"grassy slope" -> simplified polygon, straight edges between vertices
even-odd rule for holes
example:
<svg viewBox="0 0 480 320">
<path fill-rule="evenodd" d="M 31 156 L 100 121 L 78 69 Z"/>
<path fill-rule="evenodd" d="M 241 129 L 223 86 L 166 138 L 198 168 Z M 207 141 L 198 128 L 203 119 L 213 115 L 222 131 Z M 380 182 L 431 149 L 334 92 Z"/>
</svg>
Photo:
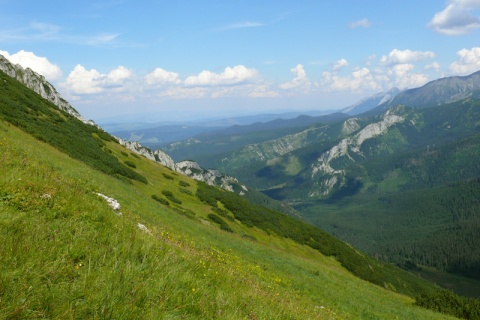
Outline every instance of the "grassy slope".
<svg viewBox="0 0 480 320">
<path fill-rule="evenodd" d="M 0 319 L 41 318 L 114 318 L 172 319 L 176 318 L 267 319 L 364 318 L 439 319 L 444 316 L 413 306 L 411 300 L 358 279 L 345 270 L 333 259 L 325 257 L 310 248 L 245 227 L 238 223 L 229 223 L 236 234 L 227 233 L 203 219 L 209 213 L 209 207 L 187 194 L 179 191 L 179 181 L 189 182 L 189 190 L 195 191 L 196 183 L 152 162 L 121 154 L 125 149 L 112 142 L 107 143 L 115 156 L 127 158 L 136 164 L 138 172 L 148 177 L 149 185 L 137 182 L 131 185 L 99 172 L 37 140 L 10 125 L 0 122 L 0 238 Z M 182 208 L 196 212 L 196 219 L 188 218 L 150 198 L 151 194 L 161 194 L 161 190 L 171 190 L 182 202 Z M 94 191 L 113 197 L 122 204 L 123 217 L 118 217 Z M 150 229 L 151 236 L 135 227 L 139 221 Z M 243 232 L 259 240 L 251 242 L 242 237 Z M 175 180 L 165 179 L 163 172 L 173 176 Z M 51 194 L 51 199 L 42 198 L 42 194 Z"/>
</svg>

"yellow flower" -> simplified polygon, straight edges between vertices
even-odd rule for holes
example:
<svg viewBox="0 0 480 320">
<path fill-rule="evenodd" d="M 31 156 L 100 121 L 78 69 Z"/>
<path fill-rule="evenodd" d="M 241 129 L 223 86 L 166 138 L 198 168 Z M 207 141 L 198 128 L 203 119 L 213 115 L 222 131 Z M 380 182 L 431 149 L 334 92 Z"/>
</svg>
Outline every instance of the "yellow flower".
<svg viewBox="0 0 480 320">
<path fill-rule="evenodd" d="M 194 288 L 192 288 L 192 292 L 195 292 L 197 290 Z"/>
</svg>

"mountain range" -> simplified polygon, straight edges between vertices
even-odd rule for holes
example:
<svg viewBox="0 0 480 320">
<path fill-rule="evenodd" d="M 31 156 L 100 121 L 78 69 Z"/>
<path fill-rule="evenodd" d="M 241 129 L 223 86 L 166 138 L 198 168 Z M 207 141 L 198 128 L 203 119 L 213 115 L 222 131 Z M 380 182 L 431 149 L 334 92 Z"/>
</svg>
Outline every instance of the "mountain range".
<svg viewBox="0 0 480 320">
<path fill-rule="evenodd" d="M 163 148 L 174 157 L 188 156 L 203 165 L 236 177 L 239 181 L 295 208 L 305 219 L 373 255 L 403 266 L 424 266 L 479 278 L 480 263 L 479 238 L 479 206 L 477 200 L 480 171 L 477 160 L 480 155 L 480 113 L 478 97 L 480 73 L 476 72 L 469 76 L 438 79 L 419 88 L 388 94 L 378 94 L 364 100 L 343 111 L 352 112 L 361 106 L 363 112 L 352 116 L 336 114 L 336 118 L 294 128 L 289 131 L 265 128 L 234 135 L 219 135 L 216 140 L 202 139 L 201 135 Z M 480 295 L 479 285 L 468 292 L 476 296 Z M 222 145 L 228 145 L 230 149 L 222 149 Z"/>
<path fill-rule="evenodd" d="M 474 299 L 461 297 L 437 287 L 419 276 L 363 253 L 316 227 L 301 220 L 248 201 L 246 197 L 193 179 L 177 170 L 176 164 L 138 144 L 119 140 L 71 110 L 63 108 L 37 90 L 41 85 L 47 94 L 55 93 L 44 79 L 33 72 L 13 66 L 16 75 L 0 72 L 0 205 L 0 318 L 9 319 L 113 318 L 118 319 L 323 319 L 363 318 L 452 319 L 451 315 L 473 319 L 479 318 L 480 303 Z M 332 136 L 345 120 L 326 125 L 337 129 L 327 130 Z M 185 168 L 196 174 L 201 168 L 189 163 Z M 380 121 L 390 115 L 402 116 L 400 108 L 395 112 L 374 119 Z M 267 200 L 258 196 L 258 202 Z"/>
</svg>

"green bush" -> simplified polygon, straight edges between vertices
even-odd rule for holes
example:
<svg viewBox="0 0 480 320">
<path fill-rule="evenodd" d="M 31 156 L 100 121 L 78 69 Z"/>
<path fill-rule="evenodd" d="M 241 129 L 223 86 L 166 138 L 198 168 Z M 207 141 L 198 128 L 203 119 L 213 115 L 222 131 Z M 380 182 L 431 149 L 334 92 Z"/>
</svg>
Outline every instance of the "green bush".
<svg viewBox="0 0 480 320">
<path fill-rule="evenodd" d="M 217 215 L 213 214 L 209 214 L 207 217 L 212 221 L 220 225 L 220 229 L 221 229 L 228 232 L 233 232 L 233 231 L 230 227 L 222 218 Z"/>
<path fill-rule="evenodd" d="M 182 201 L 176 198 L 171 191 L 165 190 L 163 190 L 162 193 L 165 197 L 171 201 L 178 204 L 182 204 Z"/>
<path fill-rule="evenodd" d="M 179 185 L 182 187 L 187 187 L 191 185 L 187 182 L 183 181 L 179 181 Z"/>
<path fill-rule="evenodd" d="M 416 297 L 416 304 L 422 307 L 446 314 L 452 315 L 464 319 L 480 319 L 480 299 L 464 297 L 459 296 L 448 290 L 439 290 L 433 293 L 425 293 L 421 294 Z"/>
<path fill-rule="evenodd" d="M 169 206 L 170 204 L 167 200 L 156 195 L 152 195 L 151 197 L 158 202 L 164 205 Z"/>
<path fill-rule="evenodd" d="M 136 168 L 135 162 L 134 164 L 132 161 L 127 160 L 123 162 L 125 163 L 125 164 L 132 168 Z"/>
<path fill-rule="evenodd" d="M 165 179 L 170 180 L 174 180 L 174 177 L 170 175 L 163 173 L 161 174 L 163 175 Z"/>
<path fill-rule="evenodd" d="M 185 188 L 181 188 L 178 190 L 181 190 L 179 191 L 188 195 L 193 196 L 193 195 L 192 191 L 189 190 Z"/>
</svg>

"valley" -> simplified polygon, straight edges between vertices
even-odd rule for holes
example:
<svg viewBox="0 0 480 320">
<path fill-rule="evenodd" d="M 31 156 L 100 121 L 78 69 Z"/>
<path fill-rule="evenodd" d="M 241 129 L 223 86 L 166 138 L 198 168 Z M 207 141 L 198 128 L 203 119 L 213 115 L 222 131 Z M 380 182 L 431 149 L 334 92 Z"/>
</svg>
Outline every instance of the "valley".
<svg viewBox="0 0 480 320">
<path fill-rule="evenodd" d="M 221 135 L 216 142 L 199 136 L 191 138 L 189 144 L 175 143 L 164 149 L 178 156 L 187 155 L 207 167 L 212 167 L 237 178 L 246 185 L 295 208 L 304 219 L 378 258 L 409 268 L 418 265 L 479 279 L 480 262 L 479 239 L 480 206 L 478 202 L 480 169 L 476 160 L 480 155 L 479 135 L 480 103 L 473 98 L 479 93 L 477 84 L 480 74 L 475 72 L 471 76 L 440 79 L 419 88 L 401 92 L 376 106 L 370 104 L 370 109 L 347 119 L 322 117 L 318 123 L 295 128 L 288 132 L 269 130 L 270 123 L 265 123 L 262 131 L 247 130 L 243 135 Z M 476 286 L 467 290 L 473 296 L 480 297 L 480 287 Z M 232 150 L 214 149 L 221 144 L 228 145 Z M 238 144 L 230 142 L 235 136 L 235 141 L 245 141 Z"/>
<path fill-rule="evenodd" d="M 187 170 L 181 170 L 165 156 L 138 145 L 120 141 L 97 126 L 57 106 L 12 77 L 0 71 L 0 146 L 1 150 L 0 203 L 0 298 L 1 318 L 78 318 L 157 319 L 162 318 L 257 319 L 335 319 L 356 318 L 449 319 L 456 315 L 471 318 L 478 318 L 477 300 L 454 295 L 415 274 L 364 253 L 318 228 L 306 223 L 293 211 L 286 215 L 270 208 L 281 204 L 254 192 L 241 195 L 202 181 L 205 176 L 190 178 L 191 173 L 205 173 L 191 162 Z M 347 137 L 343 120 L 315 126 L 311 133 L 293 138 L 320 141 L 326 137 L 325 150 L 338 143 L 337 133 Z M 287 174 L 277 180 L 302 174 L 306 157 L 288 158 Z M 263 157 L 276 159 L 294 153 L 295 149 L 270 146 L 271 154 L 265 152 Z M 327 197 L 315 199 L 322 209 L 339 205 L 354 199 L 344 194 L 330 204 Z M 464 189 L 454 188 L 462 194 L 477 194 L 475 180 Z M 474 229 L 469 219 L 477 213 L 473 211 L 458 219 Z M 296 208 L 314 203 L 294 199 Z M 474 198 L 466 197 L 463 205 L 469 205 Z M 312 150 L 307 143 L 297 150 Z M 362 195 L 355 188 L 349 196 Z M 290 180 L 285 180 L 282 190 L 289 186 Z M 468 138 L 456 151 L 469 144 Z M 439 296 L 448 304 L 438 304 Z M 473 155 L 468 149 L 465 158 Z"/>
</svg>

